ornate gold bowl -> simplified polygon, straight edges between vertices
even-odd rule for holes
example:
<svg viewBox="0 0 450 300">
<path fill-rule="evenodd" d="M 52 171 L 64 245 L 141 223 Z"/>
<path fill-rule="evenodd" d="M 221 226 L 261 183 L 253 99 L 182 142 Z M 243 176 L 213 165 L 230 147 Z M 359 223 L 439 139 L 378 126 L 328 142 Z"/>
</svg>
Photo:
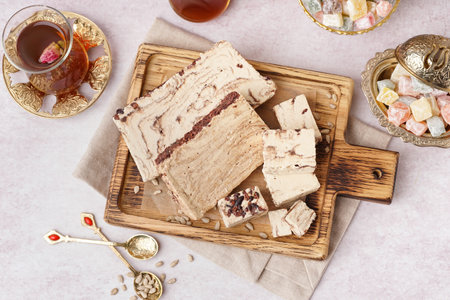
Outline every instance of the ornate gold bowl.
<svg viewBox="0 0 450 300">
<path fill-rule="evenodd" d="M 389 78 L 396 65 L 400 62 L 403 67 L 416 77 L 429 85 L 448 91 L 450 91 L 450 77 L 448 79 L 450 67 L 449 61 L 450 51 L 448 39 L 431 35 L 424 35 L 414 37 L 395 49 L 388 49 L 381 53 L 376 53 L 375 57 L 369 60 L 364 71 L 362 73 L 362 89 L 368 101 L 371 111 L 377 118 L 381 126 L 385 127 L 390 134 L 394 136 L 399 137 L 405 142 L 412 143 L 418 146 L 433 146 L 437 147 L 450 148 L 450 129 L 440 137 L 432 137 L 430 133 L 426 133 L 422 136 L 417 136 L 405 129 L 404 124 L 398 127 L 388 121 L 387 112 L 387 107 L 382 103 L 376 100 L 378 94 L 377 81 Z M 441 49 L 440 54 L 434 49 Z M 434 73 L 431 71 L 435 69 Z"/>
<path fill-rule="evenodd" d="M 367 29 L 356 31 L 344 31 L 333 28 L 325 25 L 318 21 L 307 9 L 303 3 L 303 0 L 298 0 L 300 5 L 301 5 L 306 15 L 316 24 L 320 27 L 328 31 L 339 34 L 344 35 L 350 35 L 363 34 L 373 30 L 378 27 L 382 26 L 391 16 L 394 13 L 398 6 L 400 2 L 400 0 L 396 0 L 390 13 L 384 18 L 378 22 L 373 26 Z"/>
<path fill-rule="evenodd" d="M 58 96 L 56 102 L 53 106 L 51 112 L 41 111 L 46 95 L 33 87 L 30 82 L 24 83 L 12 83 L 11 74 L 18 72 L 23 72 L 16 69 L 3 55 L 3 76 L 8 90 L 15 101 L 23 108 L 29 112 L 42 117 L 49 118 L 63 118 L 73 116 L 82 112 L 94 104 L 105 89 L 110 77 L 112 60 L 110 48 L 105 35 L 97 25 L 85 17 L 75 13 L 69 12 L 63 12 L 65 17 L 73 20 L 73 31 L 88 49 L 100 46 L 103 46 L 105 54 L 90 62 L 88 73 L 85 80 L 94 91 L 91 99 L 89 100 L 78 90 Z"/>
</svg>

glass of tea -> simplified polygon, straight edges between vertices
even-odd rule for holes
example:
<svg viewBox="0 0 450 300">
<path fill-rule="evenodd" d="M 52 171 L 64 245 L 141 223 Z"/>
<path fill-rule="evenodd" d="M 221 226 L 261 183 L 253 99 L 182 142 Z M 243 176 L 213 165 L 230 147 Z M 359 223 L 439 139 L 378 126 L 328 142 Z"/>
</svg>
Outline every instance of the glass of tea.
<svg viewBox="0 0 450 300">
<path fill-rule="evenodd" d="M 187 20 L 193 22 L 205 22 L 213 19 L 217 17 L 223 13 L 227 8 L 229 4 L 230 0 L 169 0 L 171 5 L 173 9 L 178 15 Z"/>
<path fill-rule="evenodd" d="M 26 73 L 31 83 L 36 89 L 45 93 L 58 95 L 70 92 L 80 86 L 86 76 L 89 66 L 89 60 L 85 48 L 73 34 L 72 26 L 67 18 L 59 11 L 51 7 L 40 5 L 32 5 L 24 8 L 15 13 L 8 21 L 3 31 L 2 40 L 5 56 L 14 67 Z"/>
</svg>

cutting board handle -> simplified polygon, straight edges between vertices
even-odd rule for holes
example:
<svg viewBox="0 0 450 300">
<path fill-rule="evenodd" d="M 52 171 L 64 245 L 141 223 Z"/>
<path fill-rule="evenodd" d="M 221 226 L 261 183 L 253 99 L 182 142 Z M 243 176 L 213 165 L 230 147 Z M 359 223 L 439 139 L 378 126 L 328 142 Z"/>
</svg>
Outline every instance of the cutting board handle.
<svg viewBox="0 0 450 300">
<path fill-rule="evenodd" d="M 390 204 L 392 200 L 394 187 L 399 154 L 396 152 L 371 148 L 350 145 L 344 142 L 336 141 L 331 158 L 329 173 L 327 184 L 327 189 L 335 190 L 336 194 L 373 202 L 386 204 Z"/>
</svg>

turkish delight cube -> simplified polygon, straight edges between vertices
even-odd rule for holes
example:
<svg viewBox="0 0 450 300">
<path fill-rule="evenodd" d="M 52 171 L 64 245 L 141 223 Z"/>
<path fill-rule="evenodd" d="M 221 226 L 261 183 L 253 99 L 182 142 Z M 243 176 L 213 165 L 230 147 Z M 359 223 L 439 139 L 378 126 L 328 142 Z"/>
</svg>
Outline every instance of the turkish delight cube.
<svg viewBox="0 0 450 300">
<path fill-rule="evenodd" d="M 410 75 L 407 70 L 402 67 L 401 64 L 397 64 L 392 74 L 391 73 L 391 78 L 390 78 L 393 82 L 397 84 L 398 83 L 401 76 L 410 76 Z"/>
<path fill-rule="evenodd" d="M 450 103 L 448 104 L 447 104 L 441 108 L 441 114 L 443 119 L 444 119 L 446 123 L 450 125 Z"/>
<path fill-rule="evenodd" d="M 393 6 L 392 5 L 389 1 L 382 0 L 380 1 L 379 1 L 376 7 L 377 13 L 378 16 L 382 18 L 388 16 L 391 11 Z"/>
<path fill-rule="evenodd" d="M 323 4 L 322 9 L 325 15 L 330 14 L 341 14 L 342 12 L 342 4 L 340 0 L 323 0 Z"/>
<path fill-rule="evenodd" d="M 405 128 L 410 131 L 417 136 L 421 136 L 427 131 L 428 127 L 426 122 L 418 122 L 411 116 L 406 123 Z"/>
<path fill-rule="evenodd" d="M 325 26 L 336 27 L 342 27 L 343 25 L 343 21 L 342 14 L 338 13 L 334 14 L 324 14 L 323 17 L 323 22 L 322 22 Z"/>
<path fill-rule="evenodd" d="M 399 96 L 396 92 L 386 87 L 384 87 L 378 95 L 377 97 L 377 101 L 381 102 L 387 105 L 391 105 L 393 103 L 397 100 L 398 100 Z"/>
<path fill-rule="evenodd" d="M 411 114 L 410 112 L 410 108 L 405 104 L 401 102 L 397 101 L 389 106 L 389 109 L 387 110 L 388 118 L 390 122 L 397 126 L 399 126 L 404 123 L 408 120 Z"/>
<path fill-rule="evenodd" d="M 420 92 L 415 91 L 412 84 L 412 80 L 410 76 L 400 76 L 398 83 L 398 87 L 397 91 L 399 95 L 405 96 L 409 96 L 416 97 L 420 95 Z"/>
<path fill-rule="evenodd" d="M 433 137 L 438 137 L 445 133 L 446 131 L 444 122 L 441 117 L 435 116 L 432 117 L 427 119 L 426 121 L 430 132 Z"/>
<path fill-rule="evenodd" d="M 437 103 L 440 109 L 447 104 L 449 104 L 450 102 L 450 96 L 444 95 L 446 96 L 441 96 L 437 97 Z"/>
<path fill-rule="evenodd" d="M 354 21 L 359 19 L 366 15 L 367 13 L 367 4 L 366 0 L 348 0 L 347 2 L 349 13 L 350 18 Z"/>
<path fill-rule="evenodd" d="M 410 104 L 418 99 L 410 96 L 400 96 L 398 100 L 400 102 L 404 103 L 409 106 L 412 105 Z"/>
<path fill-rule="evenodd" d="M 428 93 L 427 97 L 426 97 L 430 105 L 432 113 L 435 116 L 439 116 L 440 112 L 440 110 L 435 97 L 433 95 L 429 94 Z"/>
<path fill-rule="evenodd" d="M 305 3 L 308 10 L 313 15 L 322 10 L 321 1 L 319 0 L 309 0 Z"/>
<path fill-rule="evenodd" d="M 395 90 L 395 83 L 389 79 L 383 79 L 385 80 L 381 80 L 377 81 L 377 85 L 379 93 L 384 87 L 386 87 L 392 90 Z"/>
<path fill-rule="evenodd" d="M 412 87 L 416 92 L 424 94 L 433 92 L 433 88 L 414 77 L 411 78 L 412 83 Z"/>
<path fill-rule="evenodd" d="M 412 113 L 416 121 L 423 121 L 433 116 L 432 115 L 431 107 L 427 99 L 428 98 L 423 97 L 418 100 L 414 101 L 410 106 Z"/>
<path fill-rule="evenodd" d="M 347 17 L 343 17 L 343 24 L 341 28 L 340 29 L 340 30 L 345 31 L 351 31 L 353 30 L 354 22 L 350 19 L 352 18 Z"/>
<path fill-rule="evenodd" d="M 372 27 L 375 23 L 375 15 L 374 17 L 373 13 L 369 12 L 364 16 L 359 19 L 355 20 L 355 27 L 360 30 L 368 29 Z"/>
</svg>

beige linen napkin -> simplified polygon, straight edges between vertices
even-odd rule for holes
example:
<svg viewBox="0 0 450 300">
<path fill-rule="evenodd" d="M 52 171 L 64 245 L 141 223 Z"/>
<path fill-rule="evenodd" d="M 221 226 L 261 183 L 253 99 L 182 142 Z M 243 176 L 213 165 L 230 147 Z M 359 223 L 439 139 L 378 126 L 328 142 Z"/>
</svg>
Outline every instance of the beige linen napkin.
<svg viewBox="0 0 450 300">
<path fill-rule="evenodd" d="M 180 238 L 175 238 L 180 242 L 219 265 L 248 280 L 255 281 L 265 288 L 286 299 L 309 299 L 313 293 L 344 234 L 359 204 L 359 201 L 341 197 L 337 200 L 330 244 L 329 257 L 323 261 L 315 261 L 253 251 L 232 247 Z M 85 181 L 106 197 L 108 190 L 119 134 L 111 118 L 117 108 L 124 106 L 127 96 L 132 74 L 133 66 L 128 71 L 114 98 L 110 99 L 111 105 L 107 111 L 88 148 L 74 172 L 74 176 Z M 193 34 L 184 31 L 160 19 L 156 19 L 152 27 L 143 42 L 202 51 L 210 49 L 212 42 Z M 378 131 L 355 119 L 351 119 L 347 131 L 347 139 L 349 143 L 379 148 L 386 148 L 390 138 L 388 134 Z"/>
</svg>

